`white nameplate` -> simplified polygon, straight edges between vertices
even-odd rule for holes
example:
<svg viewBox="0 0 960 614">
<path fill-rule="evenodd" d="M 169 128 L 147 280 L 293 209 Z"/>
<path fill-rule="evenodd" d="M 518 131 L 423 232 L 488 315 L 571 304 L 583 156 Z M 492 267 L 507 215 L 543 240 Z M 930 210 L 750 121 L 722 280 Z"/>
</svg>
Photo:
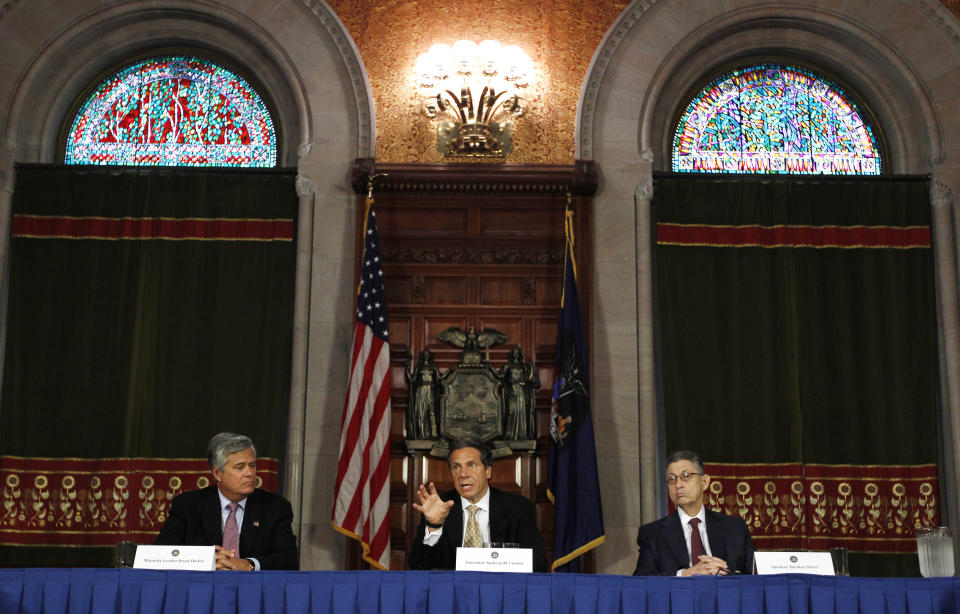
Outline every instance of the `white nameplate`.
<svg viewBox="0 0 960 614">
<path fill-rule="evenodd" d="M 754 555 L 755 566 L 757 575 L 789 573 L 799 573 L 819 575 L 834 575 L 834 569 L 831 554 L 827 552 L 763 552 L 757 551 Z"/>
<path fill-rule="evenodd" d="M 528 548 L 470 548 L 458 547 L 456 557 L 456 570 L 499 572 L 522 572 L 529 573 L 533 572 L 532 559 L 532 549 Z"/>
<path fill-rule="evenodd" d="M 180 570 L 211 571 L 215 570 L 215 546 L 180 546 L 138 545 L 133 568 L 149 569 Z"/>
</svg>

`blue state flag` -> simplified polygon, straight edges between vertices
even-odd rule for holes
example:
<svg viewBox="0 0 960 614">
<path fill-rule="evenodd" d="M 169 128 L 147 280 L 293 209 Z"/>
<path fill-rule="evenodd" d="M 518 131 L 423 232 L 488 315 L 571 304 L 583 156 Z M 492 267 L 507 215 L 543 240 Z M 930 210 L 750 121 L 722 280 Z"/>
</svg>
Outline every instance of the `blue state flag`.
<svg viewBox="0 0 960 614">
<path fill-rule="evenodd" d="M 576 278 L 576 265 L 573 257 L 571 224 L 572 212 L 567 211 L 567 242 L 564 266 L 564 278 L 557 341 L 556 368 L 550 419 L 550 440 L 547 493 L 554 506 L 553 559 L 552 570 L 579 572 L 579 556 L 601 544 L 605 540 L 600 497 L 594 435 L 590 407 L 588 372 Z"/>
</svg>

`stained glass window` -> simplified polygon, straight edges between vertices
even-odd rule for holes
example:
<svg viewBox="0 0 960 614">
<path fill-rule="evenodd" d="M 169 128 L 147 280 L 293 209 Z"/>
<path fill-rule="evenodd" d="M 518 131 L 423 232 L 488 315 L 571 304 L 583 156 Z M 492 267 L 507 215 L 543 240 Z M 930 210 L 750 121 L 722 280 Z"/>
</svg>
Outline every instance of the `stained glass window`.
<svg viewBox="0 0 960 614">
<path fill-rule="evenodd" d="M 168 56 L 146 59 L 124 68 L 101 83 L 80 109 L 71 126 L 66 145 L 65 163 L 73 164 L 164 166 L 275 167 L 277 160 L 276 135 L 271 117 L 262 99 L 245 80 L 223 67 L 202 58 L 183 56 Z"/>
<path fill-rule="evenodd" d="M 805 69 L 789 66 L 762 64 L 734 70 L 720 77 L 701 90 L 688 105 L 679 122 L 674 136 L 672 152 L 672 169 L 679 172 L 836 174 L 877 175 L 881 173 L 881 160 L 875 136 L 856 106 L 837 86 Z"/>
</svg>

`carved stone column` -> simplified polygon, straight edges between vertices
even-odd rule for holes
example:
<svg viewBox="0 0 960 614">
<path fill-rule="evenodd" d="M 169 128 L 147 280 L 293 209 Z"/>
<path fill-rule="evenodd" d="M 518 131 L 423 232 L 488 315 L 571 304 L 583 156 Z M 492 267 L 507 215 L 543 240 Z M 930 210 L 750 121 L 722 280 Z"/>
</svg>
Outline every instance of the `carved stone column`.
<svg viewBox="0 0 960 614">
<path fill-rule="evenodd" d="M 303 175 L 298 175 L 295 182 L 298 199 L 298 218 L 296 240 L 296 254 L 290 397 L 288 424 L 287 453 L 284 477 L 284 493 L 293 506 L 296 526 L 295 533 L 302 537 L 303 514 L 302 509 L 306 407 L 307 371 L 309 344 L 309 311 L 312 259 L 313 214 L 316 186 L 311 179 Z"/>
<path fill-rule="evenodd" d="M 642 522 L 649 522 L 659 517 L 659 461 L 658 436 L 660 427 L 657 414 L 654 345 L 654 328 L 652 256 L 654 247 L 654 232 L 651 206 L 654 190 L 652 173 L 648 173 L 635 188 L 636 226 L 637 247 L 636 259 L 637 289 L 637 346 L 640 477 L 640 506 Z"/>
<path fill-rule="evenodd" d="M 956 235 L 953 219 L 953 194 L 948 184 L 935 180 L 931 184 L 931 206 L 933 242 L 938 300 L 939 328 L 941 332 L 940 345 L 942 412 L 942 424 L 945 455 L 942 482 L 944 487 L 942 495 L 946 504 L 947 517 L 943 524 L 955 525 L 960 519 L 960 430 L 960 300 L 958 296 L 958 272 L 956 258 Z"/>
</svg>

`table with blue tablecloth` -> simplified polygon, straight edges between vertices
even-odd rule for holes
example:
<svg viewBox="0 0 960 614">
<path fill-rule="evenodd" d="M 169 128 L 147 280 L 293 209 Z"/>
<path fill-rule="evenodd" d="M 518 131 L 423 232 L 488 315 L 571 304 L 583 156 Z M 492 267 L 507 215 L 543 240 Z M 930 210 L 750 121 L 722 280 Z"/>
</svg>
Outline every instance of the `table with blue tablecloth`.
<svg viewBox="0 0 960 614">
<path fill-rule="evenodd" d="M 857 578 L 796 575 L 677 578 L 573 574 L 504 574 L 469 572 L 211 572 L 158 571 L 125 569 L 0 569 L 0 614 L 247 614 L 274 613 L 297 614 L 617 614 L 626 613 L 649 614 L 857 614 L 960 614 L 960 578 Z"/>
</svg>

